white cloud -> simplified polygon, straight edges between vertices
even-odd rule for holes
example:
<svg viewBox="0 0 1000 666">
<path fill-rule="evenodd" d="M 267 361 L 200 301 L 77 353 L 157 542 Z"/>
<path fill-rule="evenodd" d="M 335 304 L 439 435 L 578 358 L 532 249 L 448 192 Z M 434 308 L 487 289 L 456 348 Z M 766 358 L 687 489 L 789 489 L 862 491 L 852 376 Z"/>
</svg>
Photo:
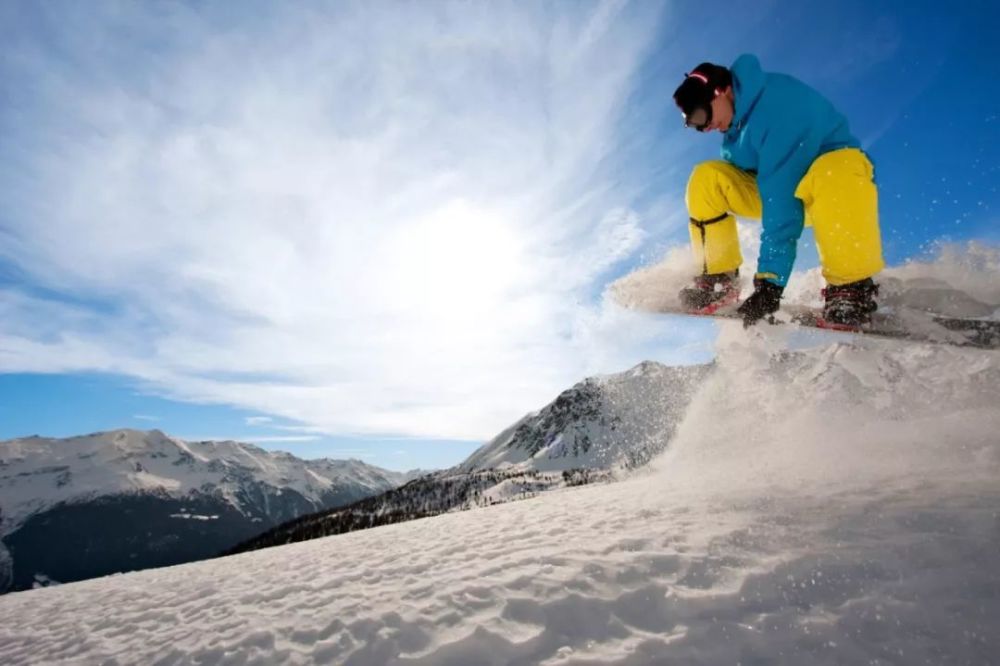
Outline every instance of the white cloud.
<svg viewBox="0 0 1000 666">
<path fill-rule="evenodd" d="M 179 438 L 190 442 L 236 442 L 260 444 L 291 443 L 311 442 L 320 440 L 322 437 L 314 436 L 242 436 L 220 435 L 198 435 L 194 436 L 184 435 Z"/>
<path fill-rule="evenodd" d="M 183 7 L 124 6 L 112 17 L 93 12 L 59 18 L 61 47 L 77 59 L 72 69 L 36 45 L 19 45 L 20 75 L 33 78 L 41 112 L 21 128 L 25 147 L 0 174 L 1 199 L 18 210 L 0 247 L 0 259 L 19 265 L 34 285 L 78 300 L 58 300 L 25 289 L 11 290 L 0 328 L 0 371 L 96 369 L 129 374 L 176 398 L 237 405 L 287 418 L 326 433 L 484 439 L 592 370 L 630 354 L 616 347 L 617 331 L 635 324 L 601 312 L 600 274 L 634 253 L 644 237 L 641 221 L 609 177 L 617 122 L 657 23 L 658 8 L 613 2 L 596 5 L 338 4 L 328 11 L 288 4 L 240 30 Z"/>
<path fill-rule="evenodd" d="M 301 436 L 267 436 L 265 437 L 253 437 L 235 438 L 239 441 L 244 441 L 252 443 L 279 443 L 316 441 L 320 439 L 319 437 Z"/>
</svg>

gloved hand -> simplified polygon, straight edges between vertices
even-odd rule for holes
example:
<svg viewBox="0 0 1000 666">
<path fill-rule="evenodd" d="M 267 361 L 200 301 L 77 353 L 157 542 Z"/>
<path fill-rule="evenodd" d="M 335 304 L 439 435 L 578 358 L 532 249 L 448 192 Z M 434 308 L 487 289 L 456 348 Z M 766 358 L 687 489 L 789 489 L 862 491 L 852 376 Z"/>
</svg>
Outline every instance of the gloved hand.
<svg viewBox="0 0 1000 666">
<path fill-rule="evenodd" d="M 781 296 L 784 288 L 778 285 L 761 278 L 754 278 L 755 291 L 739 306 L 738 311 L 743 317 L 744 328 L 747 328 L 766 316 L 775 312 L 779 309 Z"/>
</svg>

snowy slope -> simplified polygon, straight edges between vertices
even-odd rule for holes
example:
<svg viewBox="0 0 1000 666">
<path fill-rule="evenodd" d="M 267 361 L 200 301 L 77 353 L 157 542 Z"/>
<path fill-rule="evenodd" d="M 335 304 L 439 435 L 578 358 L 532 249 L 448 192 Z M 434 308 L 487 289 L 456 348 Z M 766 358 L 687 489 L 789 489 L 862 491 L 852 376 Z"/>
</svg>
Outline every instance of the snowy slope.
<svg viewBox="0 0 1000 666">
<path fill-rule="evenodd" d="M 600 377 L 589 378 L 564 392 L 544 408 L 525 417 L 475 452 L 453 471 L 459 472 L 512 467 L 542 471 L 561 471 L 575 468 L 608 469 L 618 466 L 639 466 L 662 451 L 690 398 L 709 370 L 709 366 L 670 367 L 647 361 L 626 372 Z"/>
<path fill-rule="evenodd" d="M 443 513 L 533 498 L 541 493 L 593 483 L 605 483 L 617 480 L 613 470 L 580 468 L 558 472 L 543 472 L 515 467 L 467 472 L 444 471 L 424 476 L 401 487 L 345 506 L 309 514 L 286 522 L 226 550 L 226 554 L 233 554 L 335 535 L 439 515 Z"/>
<path fill-rule="evenodd" d="M 737 325 L 724 327 L 715 368 L 693 397 L 665 454 L 626 482 L 547 493 L 532 500 L 451 514 L 205 562 L 8 595 L 0 599 L 0 660 L 9 663 L 570 664 L 829 664 L 994 663 L 1000 648 L 1000 522 L 1000 354 L 869 340 L 828 343 L 789 354 L 786 332 L 764 329 L 746 335 Z"/>
</svg>

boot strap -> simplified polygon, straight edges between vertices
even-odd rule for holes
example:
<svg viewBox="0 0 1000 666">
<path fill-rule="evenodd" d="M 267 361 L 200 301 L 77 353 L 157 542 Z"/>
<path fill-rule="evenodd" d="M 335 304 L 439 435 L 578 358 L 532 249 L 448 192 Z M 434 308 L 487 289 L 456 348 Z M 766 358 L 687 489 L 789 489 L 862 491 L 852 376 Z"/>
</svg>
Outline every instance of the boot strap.
<svg viewBox="0 0 1000 666">
<path fill-rule="evenodd" d="M 689 218 L 690 222 L 700 230 L 703 253 L 705 252 L 707 239 L 706 238 L 706 226 L 712 224 L 719 222 L 725 219 L 730 215 L 727 211 L 722 214 L 708 220 L 701 220 L 691 217 Z M 703 273 L 708 274 L 707 258 L 706 258 L 703 265 Z"/>
<path fill-rule="evenodd" d="M 691 223 L 697 227 L 703 230 L 705 226 L 722 221 L 730 215 L 730 213 L 726 212 L 716 217 L 706 220 L 700 220 L 693 217 L 689 218 Z"/>
</svg>

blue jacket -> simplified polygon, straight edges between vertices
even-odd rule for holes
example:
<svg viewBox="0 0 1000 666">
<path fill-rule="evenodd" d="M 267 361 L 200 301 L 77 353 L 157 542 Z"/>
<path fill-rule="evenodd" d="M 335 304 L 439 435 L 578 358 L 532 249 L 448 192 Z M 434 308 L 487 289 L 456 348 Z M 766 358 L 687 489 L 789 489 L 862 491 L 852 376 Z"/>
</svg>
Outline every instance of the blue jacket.
<svg viewBox="0 0 1000 666">
<path fill-rule="evenodd" d="M 846 118 L 836 110 L 830 102 L 815 90 L 791 76 L 763 72 L 755 55 L 743 54 L 731 66 L 735 104 L 735 114 L 730 128 L 724 135 L 721 157 L 742 169 L 755 172 L 763 206 L 762 229 L 758 275 L 782 286 L 787 283 L 795 259 L 797 242 L 802 232 L 804 221 L 803 203 L 793 195 L 797 186 L 817 156 L 846 147 L 860 147 L 859 142 L 850 132 Z"/>
</svg>

